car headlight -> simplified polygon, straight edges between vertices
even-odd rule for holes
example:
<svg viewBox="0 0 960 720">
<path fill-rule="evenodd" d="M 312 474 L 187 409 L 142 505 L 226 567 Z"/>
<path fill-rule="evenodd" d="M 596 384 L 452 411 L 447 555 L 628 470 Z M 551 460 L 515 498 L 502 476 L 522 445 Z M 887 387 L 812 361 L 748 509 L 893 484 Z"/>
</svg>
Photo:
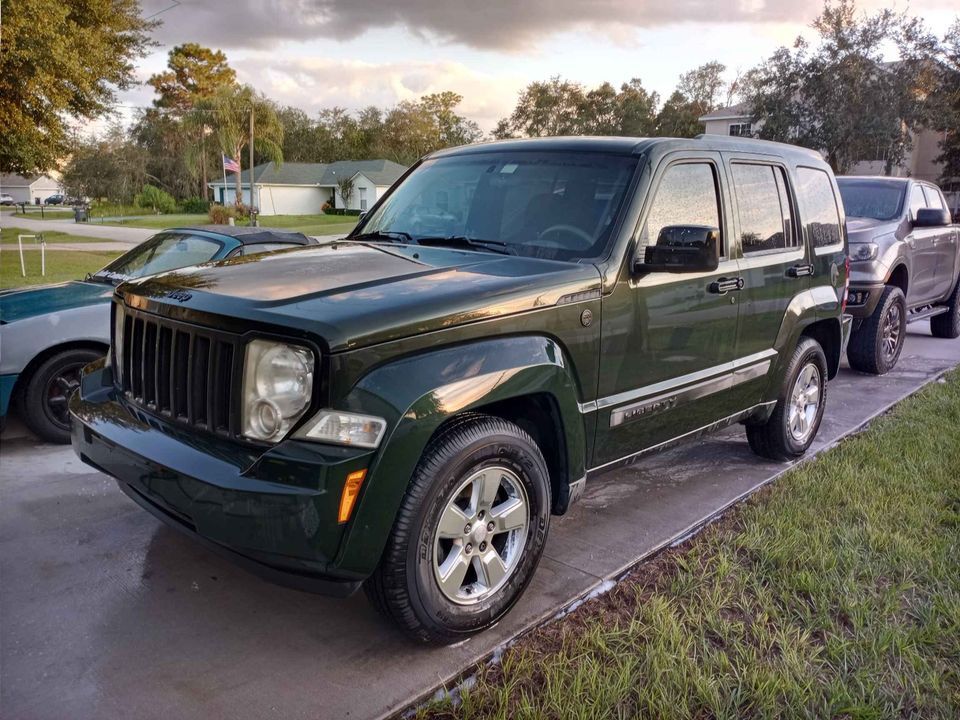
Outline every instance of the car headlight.
<svg viewBox="0 0 960 720">
<path fill-rule="evenodd" d="M 322 410 L 298 431 L 297 437 L 312 440 L 334 444 L 368 448 L 377 448 L 386 427 L 386 421 L 378 417 L 354 413 L 331 410 Z"/>
<path fill-rule="evenodd" d="M 308 407 L 312 396 L 315 355 L 310 349 L 301 346 L 268 340 L 252 340 L 246 347 L 242 387 L 243 405 L 242 427 L 244 436 L 256 440 L 279 441 L 301 417 Z"/>
<path fill-rule="evenodd" d="M 864 262 L 876 259 L 879 247 L 877 243 L 869 242 L 864 243 L 857 243 L 850 246 L 850 257 L 852 262 Z"/>
</svg>

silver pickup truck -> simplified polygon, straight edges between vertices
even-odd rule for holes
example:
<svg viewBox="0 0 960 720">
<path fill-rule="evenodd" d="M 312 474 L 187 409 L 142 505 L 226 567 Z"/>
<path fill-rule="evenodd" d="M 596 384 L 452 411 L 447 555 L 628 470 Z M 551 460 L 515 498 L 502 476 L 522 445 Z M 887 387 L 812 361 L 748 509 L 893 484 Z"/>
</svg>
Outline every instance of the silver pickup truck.
<svg viewBox="0 0 960 720">
<path fill-rule="evenodd" d="M 847 176 L 837 178 L 847 217 L 851 271 L 848 310 L 854 317 L 854 328 L 848 347 L 848 359 L 854 370 L 883 375 L 895 366 L 903 347 L 907 323 L 930 318 L 932 335 L 941 338 L 960 337 L 960 227 L 951 223 L 950 214 L 941 190 L 931 183 L 904 178 Z"/>
</svg>

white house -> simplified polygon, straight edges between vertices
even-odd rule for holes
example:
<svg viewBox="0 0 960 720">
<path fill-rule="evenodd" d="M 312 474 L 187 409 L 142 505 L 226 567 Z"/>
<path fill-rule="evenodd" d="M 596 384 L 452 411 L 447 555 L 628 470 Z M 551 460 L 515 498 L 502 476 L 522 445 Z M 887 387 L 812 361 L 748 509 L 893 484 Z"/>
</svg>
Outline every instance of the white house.
<svg viewBox="0 0 960 720">
<path fill-rule="evenodd" d="M 923 130 L 912 137 L 912 145 L 901 163 L 893 168 L 891 174 L 896 177 L 911 177 L 936 183 L 942 171 L 935 159 L 940 154 L 939 143 L 943 135 L 932 130 Z M 753 137 L 763 124 L 753 120 L 745 103 L 735 105 L 718 109 L 700 117 L 699 121 L 705 125 L 705 134 Z M 886 162 L 882 152 L 878 152 L 876 158 L 865 159 L 854 164 L 849 174 L 854 175 L 884 175 Z"/>
<path fill-rule="evenodd" d="M 27 176 L 3 173 L 0 177 L 0 193 L 12 195 L 15 203 L 41 204 L 48 197 L 62 192 L 62 186 L 56 179 L 46 174 L 37 174 Z"/>
<path fill-rule="evenodd" d="M 271 162 L 254 166 L 253 205 L 259 208 L 261 215 L 300 214 L 321 214 L 324 204 L 329 203 L 335 207 L 364 211 L 371 207 L 408 168 L 383 158 L 377 160 L 341 161 L 327 164 L 317 163 L 284 163 L 278 167 Z M 233 204 L 236 191 L 236 176 L 228 173 L 225 187 L 222 179 L 209 183 L 216 201 L 225 204 Z M 250 205 L 250 171 L 245 169 L 241 175 L 241 187 L 243 202 Z M 339 190 L 339 181 L 345 176 L 352 181 L 353 191 L 345 204 Z"/>
</svg>

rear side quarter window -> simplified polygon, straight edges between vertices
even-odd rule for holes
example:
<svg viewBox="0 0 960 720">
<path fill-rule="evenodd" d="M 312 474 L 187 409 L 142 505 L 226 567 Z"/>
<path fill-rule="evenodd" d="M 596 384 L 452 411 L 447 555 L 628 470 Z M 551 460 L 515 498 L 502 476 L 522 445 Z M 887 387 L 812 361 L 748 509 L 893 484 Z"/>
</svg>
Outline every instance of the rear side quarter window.
<svg viewBox="0 0 960 720">
<path fill-rule="evenodd" d="M 828 173 L 820 169 L 805 167 L 797 167 L 797 190 L 803 212 L 804 231 L 811 247 L 816 251 L 826 251 L 842 247 L 842 238 L 840 214 L 832 182 Z"/>
<path fill-rule="evenodd" d="M 783 170 L 770 164 L 732 163 L 733 186 L 736 194 L 741 243 L 744 254 L 791 249 L 795 246 L 792 229 L 792 210 Z"/>
</svg>

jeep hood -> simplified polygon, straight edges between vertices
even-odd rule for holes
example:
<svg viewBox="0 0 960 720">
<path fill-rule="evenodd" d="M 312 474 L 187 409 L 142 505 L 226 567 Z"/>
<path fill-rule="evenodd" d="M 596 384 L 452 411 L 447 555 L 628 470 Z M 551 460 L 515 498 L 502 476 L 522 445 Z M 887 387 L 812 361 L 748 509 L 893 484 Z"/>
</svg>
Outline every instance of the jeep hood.
<svg viewBox="0 0 960 720">
<path fill-rule="evenodd" d="M 5 324 L 46 314 L 60 312 L 86 306 L 108 302 L 114 291 L 113 285 L 109 284 L 78 281 L 71 281 L 66 283 L 28 288 L 7 290 L 0 292 L 0 320 Z"/>
<path fill-rule="evenodd" d="M 278 325 L 321 336 L 333 352 L 438 330 L 465 323 L 556 305 L 587 291 L 599 291 L 600 276 L 596 266 L 443 248 L 341 242 L 323 246 L 242 257 L 183 269 L 121 285 L 120 290 L 129 304 L 175 317 L 250 329 L 259 324 Z"/>
</svg>

